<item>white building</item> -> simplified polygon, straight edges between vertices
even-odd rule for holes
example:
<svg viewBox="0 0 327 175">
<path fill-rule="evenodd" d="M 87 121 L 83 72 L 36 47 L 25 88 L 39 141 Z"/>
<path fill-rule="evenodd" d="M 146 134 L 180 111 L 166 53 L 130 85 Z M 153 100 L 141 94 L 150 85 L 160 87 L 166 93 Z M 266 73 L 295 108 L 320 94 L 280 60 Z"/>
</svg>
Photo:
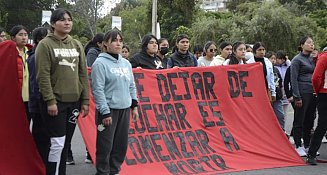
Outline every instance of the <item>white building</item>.
<svg viewBox="0 0 327 175">
<path fill-rule="evenodd" d="M 219 12 L 223 11 L 227 11 L 224 0 L 203 0 L 203 1 L 200 6 L 200 8 L 206 11 L 218 12 L 219 10 Z"/>
</svg>

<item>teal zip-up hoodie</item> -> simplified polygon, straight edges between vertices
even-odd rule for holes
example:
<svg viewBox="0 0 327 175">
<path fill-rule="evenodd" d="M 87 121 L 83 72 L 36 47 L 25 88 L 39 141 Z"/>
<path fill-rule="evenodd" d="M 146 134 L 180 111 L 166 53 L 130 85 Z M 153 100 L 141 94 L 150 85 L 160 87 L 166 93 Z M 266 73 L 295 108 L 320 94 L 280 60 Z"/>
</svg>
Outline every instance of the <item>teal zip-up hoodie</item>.
<svg viewBox="0 0 327 175">
<path fill-rule="evenodd" d="M 100 53 L 100 54 L 92 66 L 91 79 L 92 77 L 92 91 L 96 105 L 96 109 L 103 115 L 110 113 L 110 109 L 125 109 L 131 107 L 132 99 L 137 100 L 136 91 L 133 74 L 131 64 L 119 54 L 118 59 L 113 57 L 107 53 Z"/>
</svg>

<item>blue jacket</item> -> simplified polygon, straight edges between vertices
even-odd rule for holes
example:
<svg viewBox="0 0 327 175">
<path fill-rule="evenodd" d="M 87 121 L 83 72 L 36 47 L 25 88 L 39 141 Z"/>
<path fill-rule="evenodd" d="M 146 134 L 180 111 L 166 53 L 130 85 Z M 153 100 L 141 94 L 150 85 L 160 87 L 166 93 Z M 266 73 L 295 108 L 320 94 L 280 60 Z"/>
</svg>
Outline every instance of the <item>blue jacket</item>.
<svg viewBox="0 0 327 175">
<path fill-rule="evenodd" d="M 128 60 L 124 59 L 120 54 L 118 60 L 107 53 L 100 53 L 99 57 L 95 61 L 92 66 L 92 70 L 91 74 L 92 80 L 92 91 L 96 105 L 96 109 L 103 115 L 110 113 L 110 109 L 125 109 L 131 107 L 132 103 L 132 99 L 137 100 L 136 91 L 133 74 L 131 65 Z"/>
<path fill-rule="evenodd" d="M 93 64 L 96 59 L 101 52 L 100 48 L 94 47 L 92 49 L 91 47 L 88 51 L 86 56 L 87 60 L 87 65 L 88 67 L 92 67 Z"/>
<path fill-rule="evenodd" d="M 29 103 L 28 101 L 29 112 L 34 113 L 40 113 L 39 103 L 40 101 L 40 93 L 38 84 L 36 80 L 35 63 L 35 48 L 37 47 L 33 47 L 33 49 L 28 52 L 29 57 L 28 58 L 27 60 L 29 72 Z"/>
</svg>

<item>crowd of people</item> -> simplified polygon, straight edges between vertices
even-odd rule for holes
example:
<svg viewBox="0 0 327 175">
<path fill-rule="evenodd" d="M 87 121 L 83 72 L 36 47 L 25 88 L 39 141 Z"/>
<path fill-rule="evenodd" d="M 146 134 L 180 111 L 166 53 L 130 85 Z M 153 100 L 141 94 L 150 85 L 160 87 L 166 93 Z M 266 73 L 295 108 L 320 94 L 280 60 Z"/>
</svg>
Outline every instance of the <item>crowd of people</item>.
<svg viewBox="0 0 327 175">
<path fill-rule="evenodd" d="M 301 156 L 307 156 L 307 163 L 315 166 L 319 147 L 327 129 L 327 115 L 325 111 L 327 104 L 327 84 L 325 80 L 325 72 L 327 68 L 327 47 L 318 55 L 313 38 L 306 36 L 299 41 L 299 53 L 290 61 L 285 51 L 267 52 L 266 46 L 260 41 L 251 46 L 239 41 L 232 43 L 224 41 L 218 45 L 213 41 L 206 42 L 203 47 L 199 45 L 194 46 L 192 54 L 190 50 L 190 38 L 184 34 L 177 36 L 171 54 L 169 54 L 169 41 L 163 37 L 159 39 L 152 35 L 145 35 L 142 40 L 140 51 L 133 56 L 129 56 L 130 50 L 124 43 L 122 34 L 115 30 L 97 34 L 84 46 L 77 40 L 69 36 L 73 26 L 71 13 L 64 9 L 55 9 L 52 14 L 50 20 L 50 29 L 42 27 L 34 29 L 32 34 L 33 46 L 28 44 L 28 30 L 22 25 L 14 26 L 9 32 L 11 42 L 15 42 L 17 47 L 18 85 L 21 90 L 28 122 L 33 121 L 32 133 L 39 152 L 46 167 L 47 175 L 66 175 L 66 165 L 74 164 L 73 155 L 71 149 L 71 142 L 75 129 L 78 116 L 87 116 L 89 109 L 89 87 L 93 94 L 96 106 L 96 126 L 97 130 L 96 151 L 96 175 L 111 175 L 118 174 L 125 157 L 127 149 L 128 129 L 131 115 L 134 122 L 138 120 L 138 102 L 132 68 L 157 69 L 164 69 L 176 67 L 191 67 L 222 66 L 257 63 L 263 64 L 261 73 L 264 77 L 266 92 L 281 128 L 285 130 L 285 117 L 290 103 L 294 110 L 293 130 L 291 134 L 294 138 L 296 152 Z M 0 27 L 0 42 L 7 40 L 5 30 Z M 318 125 L 312 135 L 315 117 L 319 117 Z M 92 163 L 91 156 L 87 152 L 86 163 Z M 87 67 L 91 68 L 91 75 L 88 74 Z M 87 81 L 91 82 L 90 88 Z"/>
</svg>

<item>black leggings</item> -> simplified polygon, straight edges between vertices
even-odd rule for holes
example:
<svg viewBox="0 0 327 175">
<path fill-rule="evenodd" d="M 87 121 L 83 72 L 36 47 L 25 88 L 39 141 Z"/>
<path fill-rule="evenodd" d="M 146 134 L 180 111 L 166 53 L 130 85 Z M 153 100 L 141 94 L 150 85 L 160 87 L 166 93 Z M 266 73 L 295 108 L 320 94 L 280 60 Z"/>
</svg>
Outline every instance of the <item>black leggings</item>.
<svg viewBox="0 0 327 175">
<path fill-rule="evenodd" d="M 323 137 L 326 133 L 327 129 L 327 94 L 323 93 L 325 94 L 318 94 L 318 112 L 319 116 L 318 120 L 318 124 L 311 141 L 310 147 L 308 152 L 310 156 L 316 157 L 316 154 L 319 149 L 320 148 Z"/>
<path fill-rule="evenodd" d="M 303 138 L 305 148 L 309 147 L 311 134 L 311 130 L 313 127 L 315 117 L 316 107 L 316 97 L 311 93 L 307 93 L 305 94 L 301 94 L 302 98 L 302 107 L 295 107 L 294 113 L 293 130 L 293 135 L 296 147 L 300 147 L 302 145 L 301 142 L 301 138 Z"/>
</svg>

